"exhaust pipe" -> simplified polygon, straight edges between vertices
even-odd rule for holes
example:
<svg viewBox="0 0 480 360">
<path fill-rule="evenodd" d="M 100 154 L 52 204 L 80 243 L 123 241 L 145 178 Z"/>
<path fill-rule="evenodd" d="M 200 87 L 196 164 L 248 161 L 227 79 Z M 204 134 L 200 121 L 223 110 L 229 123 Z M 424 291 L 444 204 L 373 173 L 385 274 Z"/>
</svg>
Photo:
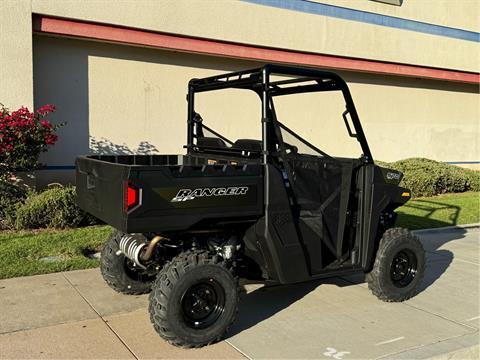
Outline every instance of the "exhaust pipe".
<svg viewBox="0 0 480 360">
<path fill-rule="evenodd" d="M 144 263 L 149 261 L 153 254 L 154 248 L 163 237 L 156 235 L 150 242 L 141 234 L 124 234 L 120 240 L 119 245 L 119 250 L 117 253 L 117 255 L 123 254 L 141 268 L 144 269 L 146 268 Z"/>
<path fill-rule="evenodd" d="M 150 260 L 150 259 L 153 254 L 154 249 L 158 242 L 159 242 L 164 238 L 158 235 L 151 240 L 147 247 L 146 251 L 141 255 L 141 259 L 146 262 Z"/>
</svg>

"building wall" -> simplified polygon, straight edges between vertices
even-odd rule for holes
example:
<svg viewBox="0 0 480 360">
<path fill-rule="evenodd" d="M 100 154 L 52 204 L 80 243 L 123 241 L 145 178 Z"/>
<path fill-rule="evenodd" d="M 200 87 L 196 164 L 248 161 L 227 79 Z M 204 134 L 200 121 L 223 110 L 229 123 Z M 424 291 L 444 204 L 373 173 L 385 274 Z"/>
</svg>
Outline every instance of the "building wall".
<svg viewBox="0 0 480 360">
<path fill-rule="evenodd" d="M 453 28 L 457 28 L 479 32 L 480 30 L 480 5 L 477 0 L 404 0 L 401 6 L 394 6 L 375 1 L 341 0 L 312 0 L 317 2 L 370 12 L 373 13 L 386 15 L 428 23 L 439 24 Z"/>
<path fill-rule="evenodd" d="M 32 34 L 31 5 L 30 0 L 4 0 L 0 2 L 0 103 L 12 109 L 17 108 L 23 105 L 32 108 L 33 102 Z"/>
<path fill-rule="evenodd" d="M 53 120 L 68 122 L 61 130 L 59 143 L 41 159 L 51 167 L 39 175 L 42 182 L 71 178 L 74 156 L 91 151 L 142 152 L 157 150 L 163 153 L 184 152 L 186 108 L 185 95 L 187 81 L 192 78 L 261 65 L 259 62 L 81 40 L 35 35 L 32 42 L 32 14 L 36 14 L 130 27 L 151 31 L 296 51 L 476 73 L 480 70 L 478 39 L 467 40 L 444 35 L 453 28 L 472 32 L 478 36 L 480 3 L 474 0 L 406 0 L 401 7 L 364 0 L 319 0 L 315 1 L 239 0 L 202 1 L 198 0 L 88 0 L 2 0 L 0 6 L 0 100 L 11 108 L 54 103 L 59 108 Z M 375 158 L 388 161 L 414 156 L 430 157 L 437 160 L 459 162 L 479 162 L 480 114 L 478 85 L 407 77 L 340 71 L 349 84 Z M 316 100 L 312 98 L 299 107 L 296 99 L 281 105 L 288 124 L 333 154 L 350 155 L 357 150 L 336 121 L 337 108 L 323 106 L 321 123 L 315 115 Z M 247 96 L 224 94 L 205 99 L 202 112 L 215 109 L 209 117 L 211 125 L 233 137 L 255 137 L 259 116 L 253 100 Z M 446 33 L 434 35 L 413 29 L 408 30 L 389 25 L 390 18 L 382 25 L 369 23 L 366 19 L 385 15 L 401 21 L 414 21 L 444 28 Z M 362 19 L 349 20 L 336 15 L 343 8 L 362 11 Z M 332 12 L 314 13 L 302 5 L 310 7 L 334 5 Z M 294 4 L 291 10 L 281 7 Z"/>
<path fill-rule="evenodd" d="M 161 153 L 182 153 L 186 138 L 186 95 L 188 79 L 259 66 L 260 63 L 95 42 L 42 36 L 34 36 L 34 84 L 36 105 L 53 102 L 58 108 L 54 121 L 67 121 L 67 125 L 60 131 L 60 142 L 42 158 L 50 166 L 72 166 L 76 155 L 91 152 L 106 152 L 129 153 L 156 150 Z M 444 161 L 474 161 L 478 159 L 478 147 L 480 110 L 475 85 L 347 72 L 342 72 L 349 85 L 375 159 L 388 161 L 415 156 L 423 156 Z M 315 98 L 309 99 L 304 103 L 295 100 L 279 104 L 281 119 L 321 148 L 335 156 L 352 156 L 359 154 L 358 146 L 347 137 L 341 118 L 342 105 L 333 108 L 332 101 L 322 101 L 324 94 L 315 94 Z M 260 138 L 260 104 L 255 96 L 248 94 L 227 94 L 213 93 L 197 100 L 197 110 L 204 116 L 205 122 L 231 138 Z M 65 170 L 42 172 L 41 177 L 63 177 L 69 175 Z"/>
<path fill-rule="evenodd" d="M 478 72 L 480 67 L 478 49 L 478 43 L 434 35 L 359 22 L 260 5 L 244 1 L 223 0 L 217 1 L 187 0 L 169 0 L 165 1 L 145 0 L 91 0 L 87 1 L 69 0 L 32 0 L 32 12 L 41 14 L 127 26 L 143 29 L 258 45 L 276 47 L 287 49 L 403 63 Z M 460 9 L 449 13 L 458 23 L 472 25 L 475 21 L 472 16 L 464 13 L 475 13 L 477 6 L 473 3 L 468 6 L 443 0 L 438 7 L 430 1 L 412 0 L 405 2 L 406 13 L 411 16 L 413 12 L 429 13 L 433 22 L 440 25 L 447 19 L 446 12 L 449 7 Z M 402 17 L 404 7 L 402 6 L 395 15 Z M 330 2 L 344 6 L 348 4 L 338 0 Z M 383 4 L 375 6 L 388 9 L 394 6 Z M 417 3 L 411 11 L 408 3 L 412 1 Z M 366 0 L 357 0 L 358 3 L 371 3 Z M 469 20 L 459 20 L 466 16 Z"/>
</svg>

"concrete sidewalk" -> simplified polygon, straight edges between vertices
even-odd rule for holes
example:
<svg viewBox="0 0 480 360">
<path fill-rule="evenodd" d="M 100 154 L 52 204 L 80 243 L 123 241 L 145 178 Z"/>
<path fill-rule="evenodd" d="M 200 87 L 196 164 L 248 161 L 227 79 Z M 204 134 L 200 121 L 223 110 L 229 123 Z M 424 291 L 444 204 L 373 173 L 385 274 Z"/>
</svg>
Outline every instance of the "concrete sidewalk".
<svg viewBox="0 0 480 360">
<path fill-rule="evenodd" d="M 226 340 L 212 346 L 193 350 L 178 349 L 162 341 L 154 331 L 148 318 L 146 296 L 128 296 L 117 294 L 105 285 L 97 269 L 0 280 L 0 358 L 209 358 L 313 358 L 338 359 L 383 358 L 410 359 L 430 358 L 477 359 L 478 353 L 480 312 L 479 307 L 479 229 L 454 229 L 440 232 L 429 232 L 419 234 L 428 253 L 428 263 L 426 277 L 420 294 L 405 303 L 383 303 L 372 296 L 359 276 L 330 279 L 322 283 L 318 282 L 271 288 L 249 285 L 241 303 L 239 315 Z"/>
</svg>

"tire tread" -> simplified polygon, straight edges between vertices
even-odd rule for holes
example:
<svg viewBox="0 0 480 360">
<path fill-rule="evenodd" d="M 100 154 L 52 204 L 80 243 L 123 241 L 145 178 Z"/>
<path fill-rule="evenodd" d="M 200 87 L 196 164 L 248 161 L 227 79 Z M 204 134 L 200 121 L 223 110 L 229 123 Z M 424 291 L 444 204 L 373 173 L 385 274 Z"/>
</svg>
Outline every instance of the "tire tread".
<svg viewBox="0 0 480 360">
<path fill-rule="evenodd" d="M 402 302 L 414 296 L 419 292 L 418 285 L 421 284 L 424 276 L 426 263 L 425 258 L 425 252 L 418 238 L 407 229 L 398 227 L 386 230 L 381 239 L 372 270 L 366 275 L 366 281 L 371 292 L 381 300 L 387 302 Z M 385 260 L 388 255 L 389 247 L 396 241 L 401 241 L 413 242 L 420 244 L 421 251 L 416 255 L 422 257 L 417 270 L 416 281 L 417 285 L 408 291 L 403 293 L 391 294 L 381 283 L 383 276 L 387 276 L 381 272 L 381 265 Z"/>
<path fill-rule="evenodd" d="M 204 265 L 218 265 L 223 267 L 231 273 L 235 282 L 235 286 L 238 286 L 238 279 L 234 274 L 231 267 L 217 255 L 213 255 L 205 250 L 190 250 L 178 255 L 163 267 L 153 285 L 149 298 L 149 309 L 150 319 L 156 332 L 166 341 L 175 346 L 185 348 L 199 348 L 220 341 L 223 335 L 221 334 L 215 338 L 205 343 L 192 343 L 178 336 L 170 329 L 167 318 L 167 308 L 170 295 L 176 282 L 188 271 L 193 267 Z M 227 327 L 227 331 L 235 319 L 238 309 L 238 299 L 235 306 L 234 314 Z"/>
<path fill-rule="evenodd" d="M 126 276 L 123 270 L 123 266 L 119 266 L 116 253 L 119 249 L 119 242 L 123 234 L 120 232 L 115 232 L 105 245 L 101 253 L 100 268 L 102 276 L 109 287 L 118 292 L 129 295 L 142 295 L 150 292 L 151 288 L 152 282 L 147 283 L 138 281 L 130 280 L 127 281 Z"/>
</svg>

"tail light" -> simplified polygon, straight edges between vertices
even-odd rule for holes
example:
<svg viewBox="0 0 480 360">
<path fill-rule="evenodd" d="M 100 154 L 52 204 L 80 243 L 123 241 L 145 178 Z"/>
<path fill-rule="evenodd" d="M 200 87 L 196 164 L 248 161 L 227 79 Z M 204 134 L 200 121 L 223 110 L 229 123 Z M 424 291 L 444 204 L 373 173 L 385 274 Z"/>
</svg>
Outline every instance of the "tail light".
<svg viewBox="0 0 480 360">
<path fill-rule="evenodd" d="M 137 208 L 141 205 L 141 199 L 142 193 L 141 189 L 136 186 L 130 182 L 128 182 L 128 181 L 124 183 L 124 209 L 127 213 L 132 211 Z"/>
</svg>

